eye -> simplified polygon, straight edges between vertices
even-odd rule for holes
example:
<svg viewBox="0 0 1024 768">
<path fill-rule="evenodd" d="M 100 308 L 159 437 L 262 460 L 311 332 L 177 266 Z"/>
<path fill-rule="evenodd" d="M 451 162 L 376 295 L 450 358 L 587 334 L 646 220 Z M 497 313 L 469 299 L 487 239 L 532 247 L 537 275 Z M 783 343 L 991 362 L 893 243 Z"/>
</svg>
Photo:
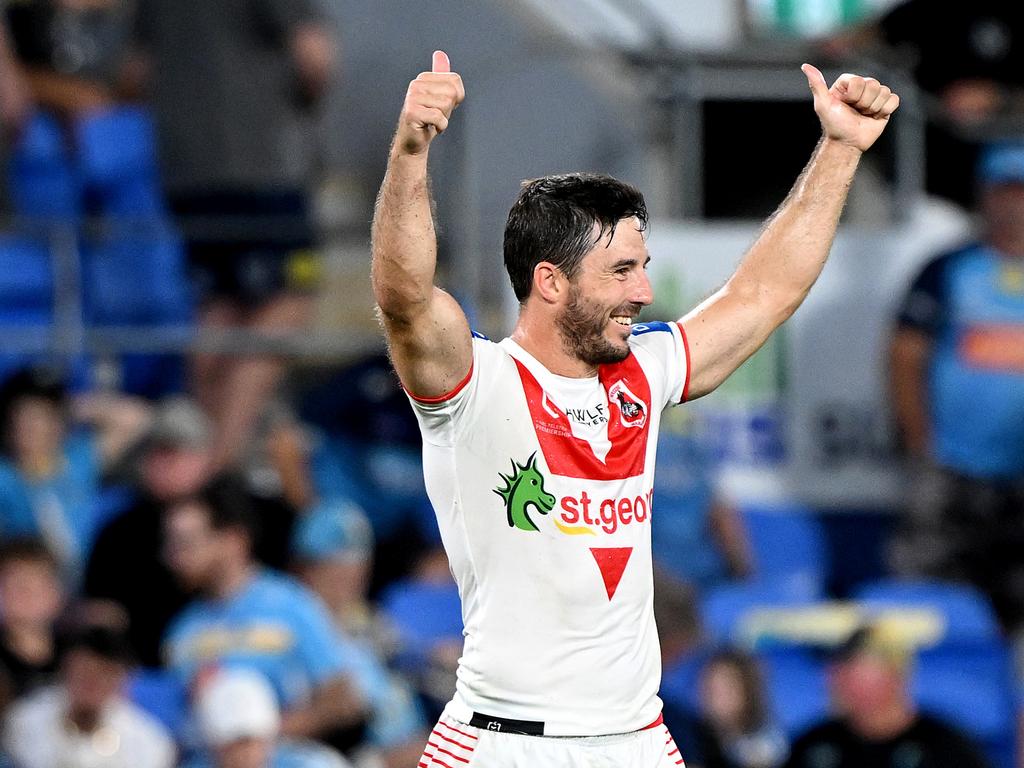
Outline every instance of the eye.
<svg viewBox="0 0 1024 768">
<path fill-rule="evenodd" d="M 538 484 L 536 479 L 531 479 L 531 484 L 535 486 Z"/>
</svg>

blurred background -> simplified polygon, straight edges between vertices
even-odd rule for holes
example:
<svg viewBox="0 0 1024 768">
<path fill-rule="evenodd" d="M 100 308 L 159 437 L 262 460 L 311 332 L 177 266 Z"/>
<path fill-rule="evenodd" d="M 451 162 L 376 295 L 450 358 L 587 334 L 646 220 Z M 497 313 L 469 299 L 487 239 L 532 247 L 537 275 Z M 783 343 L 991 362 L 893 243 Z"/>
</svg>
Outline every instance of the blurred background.
<svg viewBox="0 0 1024 768">
<path fill-rule="evenodd" d="M 385 356 L 369 283 L 369 222 L 406 86 L 441 47 L 465 81 L 468 97 L 430 158 L 439 227 L 439 281 L 461 301 L 476 330 L 500 339 L 517 312 L 500 259 L 503 221 L 523 179 L 575 169 L 610 173 L 636 184 L 648 197 L 655 319 L 677 318 L 723 282 L 800 172 L 820 132 L 799 63 L 815 62 L 830 81 L 844 71 L 872 74 L 901 94 L 901 110 L 859 168 L 829 264 L 804 306 L 721 390 L 666 417 L 655 487 L 656 610 L 663 647 L 665 717 L 690 768 L 1020 767 L 1024 653 L 1024 7 L 995 0 L 434 0 L 2 0 L 0 57 L 0 764 L 24 768 L 63 766 L 413 766 L 453 686 L 462 630 L 458 600 L 421 479 L 418 428 Z"/>
</svg>

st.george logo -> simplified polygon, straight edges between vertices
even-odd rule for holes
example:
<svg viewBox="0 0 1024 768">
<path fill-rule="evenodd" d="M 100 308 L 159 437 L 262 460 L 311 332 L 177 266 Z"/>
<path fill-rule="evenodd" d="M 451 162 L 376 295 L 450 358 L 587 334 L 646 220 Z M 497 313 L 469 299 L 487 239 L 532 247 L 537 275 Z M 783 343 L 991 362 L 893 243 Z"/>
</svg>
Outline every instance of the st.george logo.
<svg viewBox="0 0 1024 768">
<path fill-rule="evenodd" d="M 501 497 L 505 505 L 509 526 L 526 531 L 539 531 L 529 515 L 528 508 L 532 505 L 540 514 L 547 515 L 557 503 L 555 497 L 544 490 L 544 478 L 536 466 L 536 452 L 529 457 L 525 466 L 512 460 L 512 473 L 507 476 L 502 473 L 498 473 L 505 485 L 492 490 Z"/>
</svg>

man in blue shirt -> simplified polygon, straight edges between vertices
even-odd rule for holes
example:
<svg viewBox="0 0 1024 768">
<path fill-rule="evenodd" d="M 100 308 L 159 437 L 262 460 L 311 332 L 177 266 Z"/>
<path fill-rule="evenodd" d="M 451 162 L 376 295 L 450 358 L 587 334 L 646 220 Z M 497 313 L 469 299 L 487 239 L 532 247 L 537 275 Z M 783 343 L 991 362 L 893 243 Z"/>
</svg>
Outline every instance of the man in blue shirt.
<svg viewBox="0 0 1024 768">
<path fill-rule="evenodd" d="M 897 572 L 971 581 L 988 593 L 1008 630 L 1024 628 L 1024 560 L 1020 559 L 1024 537 L 1019 515 L 1024 506 L 1024 143 L 995 145 L 984 153 L 979 170 L 984 230 L 980 241 L 932 260 L 914 281 L 903 303 L 891 347 L 893 403 L 905 450 L 921 471 L 908 506 L 907 517 L 893 548 L 893 564 Z"/>
<path fill-rule="evenodd" d="M 185 609 L 171 625 L 164 644 L 167 664 L 185 685 L 193 689 L 206 673 L 225 666 L 248 666 L 264 675 L 273 687 L 282 710 L 281 734 L 288 737 L 322 738 L 362 724 L 367 714 L 363 696 L 354 683 L 350 660 L 345 657 L 343 643 L 318 599 L 292 578 L 260 568 L 252 556 L 252 530 L 245 492 L 232 478 L 219 478 L 197 495 L 170 507 L 164 517 L 165 557 L 171 569 L 186 587 L 198 591 L 201 597 Z"/>
</svg>

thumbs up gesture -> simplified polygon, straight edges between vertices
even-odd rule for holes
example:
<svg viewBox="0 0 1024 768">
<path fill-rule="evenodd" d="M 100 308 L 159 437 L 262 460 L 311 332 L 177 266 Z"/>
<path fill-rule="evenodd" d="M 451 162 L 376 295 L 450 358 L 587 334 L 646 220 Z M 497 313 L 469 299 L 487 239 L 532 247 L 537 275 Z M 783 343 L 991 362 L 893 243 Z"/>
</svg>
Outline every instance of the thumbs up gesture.
<svg viewBox="0 0 1024 768">
<path fill-rule="evenodd" d="M 819 118 L 825 136 L 865 151 L 876 141 L 886 126 L 891 115 L 899 105 L 899 97 L 876 79 L 847 73 L 840 76 L 829 89 L 821 71 L 809 64 L 804 64 L 801 68 L 806 77 L 814 98 L 814 108 Z"/>
<path fill-rule="evenodd" d="M 461 78 L 457 73 L 452 72 L 447 54 L 442 51 L 434 51 L 431 71 L 422 73 L 410 83 L 400 117 L 394 147 L 396 152 L 407 155 L 419 155 L 425 152 L 433 139 L 447 128 L 453 111 L 466 97 Z"/>
</svg>

